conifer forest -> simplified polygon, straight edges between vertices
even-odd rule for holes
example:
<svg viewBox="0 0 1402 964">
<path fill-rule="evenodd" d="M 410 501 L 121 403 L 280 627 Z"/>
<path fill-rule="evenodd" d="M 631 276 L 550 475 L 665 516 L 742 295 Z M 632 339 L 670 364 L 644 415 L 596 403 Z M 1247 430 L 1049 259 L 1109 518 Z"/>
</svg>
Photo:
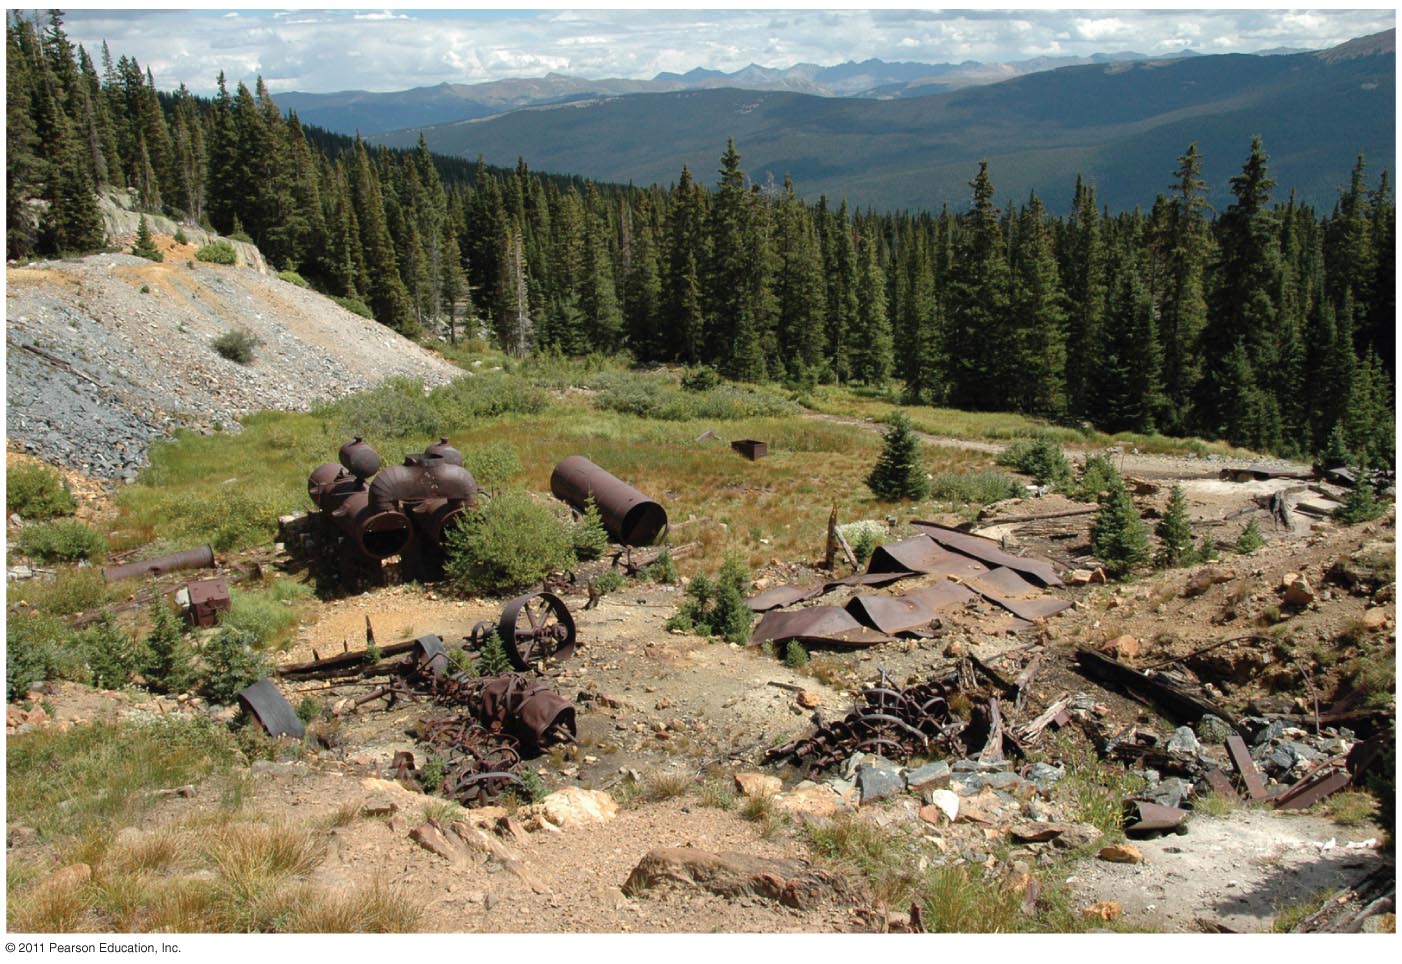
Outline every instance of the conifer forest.
<svg viewBox="0 0 1402 964">
<path fill-rule="evenodd" d="M 1162 190 L 1129 212 L 1104 209 L 1089 178 L 1078 182 L 1067 216 L 1052 216 L 1039 196 L 998 197 L 996 169 L 971 170 L 966 203 L 938 211 L 854 211 L 840 198 L 803 199 L 796 184 L 747 178 L 740 144 L 718 144 L 716 172 L 681 170 L 669 186 L 620 186 L 531 171 L 523 161 L 510 171 L 417 150 L 394 151 L 304 125 L 278 107 L 264 85 L 228 87 L 221 73 L 213 99 L 159 90 L 153 74 L 129 57 L 74 47 L 55 13 L 41 24 L 13 15 L 7 24 L 7 258 L 14 260 L 97 251 L 106 245 L 98 192 L 129 189 L 144 210 L 254 241 L 268 260 L 406 336 L 488 337 L 510 353 L 629 354 L 639 364 L 707 365 L 736 380 L 897 386 L 906 401 L 1088 422 L 1103 430 L 1192 434 L 1298 458 L 1342 447 L 1363 463 L 1393 460 L 1395 204 L 1388 170 L 1361 155 L 1331 211 L 1302 205 L 1271 175 L 1269 146 L 1243 130 L 1240 163 L 1225 210 L 1209 210 L 1196 144 L 1163 159 Z"/>
</svg>

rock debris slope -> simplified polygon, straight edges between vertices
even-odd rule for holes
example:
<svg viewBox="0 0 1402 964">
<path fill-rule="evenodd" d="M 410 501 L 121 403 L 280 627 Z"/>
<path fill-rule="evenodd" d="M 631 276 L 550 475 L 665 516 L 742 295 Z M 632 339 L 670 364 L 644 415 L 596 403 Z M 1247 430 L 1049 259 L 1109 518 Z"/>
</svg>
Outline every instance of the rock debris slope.
<svg viewBox="0 0 1402 964">
<path fill-rule="evenodd" d="M 158 264 L 126 254 L 93 255 L 79 260 L 42 262 L 6 270 L 6 361 L 9 440 L 44 459 L 100 478 L 132 478 L 145 462 L 149 442 L 181 426 L 196 430 L 235 429 L 240 416 L 262 409 L 297 410 L 370 387 L 390 377 L 410 377 L 432 386 L 449 382 L 459 370 L 385 327 L 345 310 L 321 295 L 250 267 L 213 265 L 193 260 L 194 247 L 160 239 L 167 261 Z M 212 346 L 214 338 L 239 328 L 260 339 L 253 363 L 245 366 L 222 357 Z"/>
</svg>

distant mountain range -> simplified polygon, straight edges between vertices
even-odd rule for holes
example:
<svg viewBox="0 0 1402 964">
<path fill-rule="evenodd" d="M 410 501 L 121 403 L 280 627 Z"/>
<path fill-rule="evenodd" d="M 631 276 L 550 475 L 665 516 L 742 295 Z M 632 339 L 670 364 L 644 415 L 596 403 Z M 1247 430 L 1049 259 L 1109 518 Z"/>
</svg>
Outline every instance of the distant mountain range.
<svg viewBox="0 0 1402 964">
<path fill-rule="evenodd" d="M 295 110 L 303 122 L 346 134 L 373 134 L 402 128 L 486 117 L 524 107 L 559 103 L 601 96 L 726 88 L 785 91 L 831 97 L 891 98 L 926 95 L 995 82 L 1065 66 L 1138 61 L 1153 59 L 1133 51 L 1084 57 L 1039 58 L 1005 63 L 930 64 L 873 59 L 830 66 L 803 63 L 783 69 L 752 65 L 730 73 L 698 67 L 685 73 L 660 72 L 652 79 L 588 79 L 553 73 L 539 78 L 512 79 L 465 85 L 447 83 L 395 92 L 276 93 L 275 100 L 285 110 Z M 1187 49 L 1174 58 L 1196 55 Z"/>
<path fill-rule="evenodd" d="M 1216 55 L 1071 66 L 937 94 L 876 99 L 723 88 L 588 97 L 548 106 L 531 106 L 489 118 L 417 127 L 370 138 L 392 146 L 413 146 L 422 131 L 432 150 L 508 166 L 523 157 L 532 169 L 635 184 L 672 184 L 685 163 L 702 182 L 710 182 L 728 137 L 734 137 L 746 174 L 759 183 L 791 175 L 804 197 L 845 198 L 860 208 L 964 209 L 979 159 L 987 159 L 1000 200 L 1024 201 L 1034 189 L 1052 211 L 1066 211 L 1078 173 L 1096 183 L 1100 201 L 1116 210 L 1149 206 L 1169 185 L 1177 156 L 1195 141 L 1202 155 L 1212 203 L 1220 209 L 1230 202 L 1228 178 L 1240 171 L 1253 134 L 1262 135 L 1280 198 L 1293 189 L 1300 201 L 1331 208 L 1359 152 L 1366 154 L 1373 177 L 1395 157 L 1395 30 L 1322 51 L 1275 55 Z M 839 75 L 876 77 L 862 65 L 843 65 Z"/>
</svg>

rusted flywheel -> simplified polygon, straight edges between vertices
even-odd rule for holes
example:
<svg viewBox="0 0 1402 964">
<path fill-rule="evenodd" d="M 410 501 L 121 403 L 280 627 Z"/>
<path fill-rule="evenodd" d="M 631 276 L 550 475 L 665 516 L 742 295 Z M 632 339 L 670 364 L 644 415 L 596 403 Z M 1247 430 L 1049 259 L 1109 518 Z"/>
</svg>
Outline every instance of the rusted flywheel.
<svg viewBox="0 0 1402 964">
<path fill-rule="evenodd" d="M 540 661 L 568 658 L 575 649 L 575 624 L 563 600 L 550 592 L 537 592 L 514 598 L 504 607 L 497 631 L 509 660 L 519 670 L 530 670 Z"/>
</svg>

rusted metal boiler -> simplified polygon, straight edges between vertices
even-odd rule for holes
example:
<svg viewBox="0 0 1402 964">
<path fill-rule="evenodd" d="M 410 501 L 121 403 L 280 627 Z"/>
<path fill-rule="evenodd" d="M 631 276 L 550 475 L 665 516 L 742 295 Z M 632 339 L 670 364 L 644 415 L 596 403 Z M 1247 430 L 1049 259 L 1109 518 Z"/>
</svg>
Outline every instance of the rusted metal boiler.
<svg viewBox="0 0 1402 964">
<path fill-rule="evenodd" d="M 665 509 L 658 503 L 582 456 L 574 455 L 566 458 L 555 467 L 550 480 L 552 494 L 582 513 L 591 498 L 596 502 L 605 528 L 613 539 L 625 546 L 648 546 L 654 544 L 666 533 L 668 521 Z"/>
</svg>

